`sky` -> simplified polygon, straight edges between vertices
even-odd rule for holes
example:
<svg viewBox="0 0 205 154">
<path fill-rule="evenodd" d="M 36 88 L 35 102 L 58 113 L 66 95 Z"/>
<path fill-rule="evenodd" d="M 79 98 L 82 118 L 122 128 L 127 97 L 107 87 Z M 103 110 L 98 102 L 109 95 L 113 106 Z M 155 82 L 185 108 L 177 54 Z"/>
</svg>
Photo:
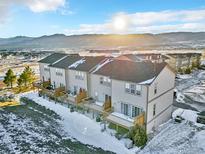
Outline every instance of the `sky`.
<svg viewBox="0 0 205 154">
<path fill-rule="evenodd" d="M 187 31 L 194 32 L 205 31 L 205 0 L 0 0 L 0 38 L 4 38 L 18 36 L 27 36 L 36 37 L 44 35 L 51 35 L 57 33 L 61 33 L 67 35 L 90 34 L 116 34 L 157 33 Z"/>
</svg>

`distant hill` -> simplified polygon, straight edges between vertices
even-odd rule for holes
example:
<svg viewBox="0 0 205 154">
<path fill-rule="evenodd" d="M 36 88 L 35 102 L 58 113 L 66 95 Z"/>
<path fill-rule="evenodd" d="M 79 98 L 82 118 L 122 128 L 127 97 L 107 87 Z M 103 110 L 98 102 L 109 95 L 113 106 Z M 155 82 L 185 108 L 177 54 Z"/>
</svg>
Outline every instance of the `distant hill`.
<svg viewBox="0 0 205 154">
<path fill-rule="evenodd" d="M 162 49 L 164 48 L 169 49 L 196 48 L 205 48 L 205 32 L 175 32 L 173 33 L 151 34 L 131 34 L 127 35 L 107 34 L 93 34 L 77 35 L 67 36 L 63 34 L 56 34 L 47 36 L 47 35 L 39 37 L 33 37 L 19 36 L 11 38 L 0 38 L 0 49 L 29 48 L 42 48 L 46 49 L 59 48 L 68 48 L 72 49 L 83 48 L 89 49 L 87 48 L 120 48 L 131 49 L 129 48 L 136 49 Z"/>
</svg>

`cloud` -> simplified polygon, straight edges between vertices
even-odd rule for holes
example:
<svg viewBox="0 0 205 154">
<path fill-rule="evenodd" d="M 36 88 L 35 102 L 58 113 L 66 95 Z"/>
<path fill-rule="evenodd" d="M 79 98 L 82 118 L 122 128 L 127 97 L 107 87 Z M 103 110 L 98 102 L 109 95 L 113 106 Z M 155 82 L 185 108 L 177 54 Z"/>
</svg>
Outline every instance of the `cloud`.
<svg viewBox="0 0 205 154">
<path fill-rule="evenodd" d="M 82 24 L 76 29 L 65 29 L 65 31 L 68 35 L 75 34 L 86 34 L 84 33 L 90 34 L 101 33 L 105 34 L 114 33 L 126 34 L 133 33 L 157 33 L 166 32 L 189 31 L 205 31 L 205 12 L 204 8 L 199 10 L 182 10 L 176 11 L 168 10 L 156 12 L 137 12 L 132 14 L 122 13 L 124 12 L 118 13 L 113 15 L 112 18 L 105 22 L 101 24 Z M 120 25 L 118 28 L 115 21 L 116 19 L 120 19 L 124 20 L 123 26 L 124 25 L 126 25 L 123 30 L 117 31 L 120 29 Z"/>
<path fill-rule="evenodd" d="M 0 0 L 0 24 L 2 24 L 6 22 L 9 17 L 10 13 L 11 6 L 14 5 L 22 5 L 27 7 L 33 12 L 38 13 L 48 11 L 55 11 L 60 8 L 65 11 L 66 7 L 65 9 L 66 1 L 67 0 Z M 67 12 L 69 12 L 68 10 Z"/>
<path fill-rule="evenodd" d="M 57 10 L 60 7 L 64 7 L 65 5 L 65 0 L 21 0 L 23 4 L 24 4 L 31 10 L 34 12 L 38 12 L 53 11 Z"/>
</svg>

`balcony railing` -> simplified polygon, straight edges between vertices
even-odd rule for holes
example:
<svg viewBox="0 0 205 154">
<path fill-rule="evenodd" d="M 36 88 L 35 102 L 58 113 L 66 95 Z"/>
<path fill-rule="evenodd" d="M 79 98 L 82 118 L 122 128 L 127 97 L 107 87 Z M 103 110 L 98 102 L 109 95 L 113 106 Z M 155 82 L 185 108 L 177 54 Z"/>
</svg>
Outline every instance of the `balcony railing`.
<svg viewBox="0 0 205 154">
<path fill-rule="evenodd" d="M 103 106 L 103 110 L 107 112 L 109 112 L 111 109 L 111 100 L 106 100 Z"/>
<path fill-rule="evenodd" d="M 145 112 L 142 112 L 141 114 L 134 118 L 134 125 L 144 126 L 145 122 Z"/>
</svg>

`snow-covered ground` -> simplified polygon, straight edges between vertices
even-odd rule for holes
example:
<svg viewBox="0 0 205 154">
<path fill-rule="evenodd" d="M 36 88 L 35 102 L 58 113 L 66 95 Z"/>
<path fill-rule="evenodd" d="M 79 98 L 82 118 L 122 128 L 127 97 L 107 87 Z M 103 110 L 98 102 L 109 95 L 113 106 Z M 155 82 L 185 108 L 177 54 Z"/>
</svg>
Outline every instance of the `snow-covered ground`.
<svg viewBox="0 0 205 154">
<path fill-rule="evenodd" d="M 102 149 L 112 151 L 119 154 L 129 154 L 134 153 L 134 150 L 129 150 L 124 146 L 124 142 L 119 140 L 113 136 L 112 136 L 107 132 L 101 132 L 101 128 L 100 124 L 82 114 L 75 112 L 70 112 L 68 108 L 59 104 L 55 104 L 55 103 L 42 98 L 43 97 L 38 97 L 38 93 L 28 93 L 30 94 L 25 94 L 24 96 L 30 99 L 31 99 L 40 105 L 44 106 L 49 109 L 54 111 L 59 115 L 61 116 L 63 120 L 62 119 L 61 123 L 64 128 L 64 129 L 70 137 L 74 138 L 82 143 L 91 145 L 102 148 Z"/>
<path fill-rule="evenodd" d="M 177 123 L 173 121 L 175 120 L 171 120 L 161 126 L 156 133 L 154 137 L 145 147 L 141 152 L 140 150 L 140 154 L 151 154 L 149 153 L 156 154 L 194 154 L 192 153 L 200 154 L 204 154 L 205 152 L 205 125 L 196 123 L 197 116 L 197 112 L 189 110 L 178 109 L 173 113 L 172 117 L 176 119 L 176 116 L 181 116 L 185 120 L 181 122 L 183 123 Z"/>
<path fill-rule="evenodd" d="M 205 109 L 205 71 L 203 70 L 196 70 L 198 71 L 194 71 L 192 74 L 188 75 L 177 75 L 178 79 L 176 81 L 176 87 L 175 91 L 177 92 L 176 97 L 177 95 L 176 102 L 183 103 L 190 105 L 190 106 L 195 108 L 199 111 L 204 111 Z"/>
</svg>

